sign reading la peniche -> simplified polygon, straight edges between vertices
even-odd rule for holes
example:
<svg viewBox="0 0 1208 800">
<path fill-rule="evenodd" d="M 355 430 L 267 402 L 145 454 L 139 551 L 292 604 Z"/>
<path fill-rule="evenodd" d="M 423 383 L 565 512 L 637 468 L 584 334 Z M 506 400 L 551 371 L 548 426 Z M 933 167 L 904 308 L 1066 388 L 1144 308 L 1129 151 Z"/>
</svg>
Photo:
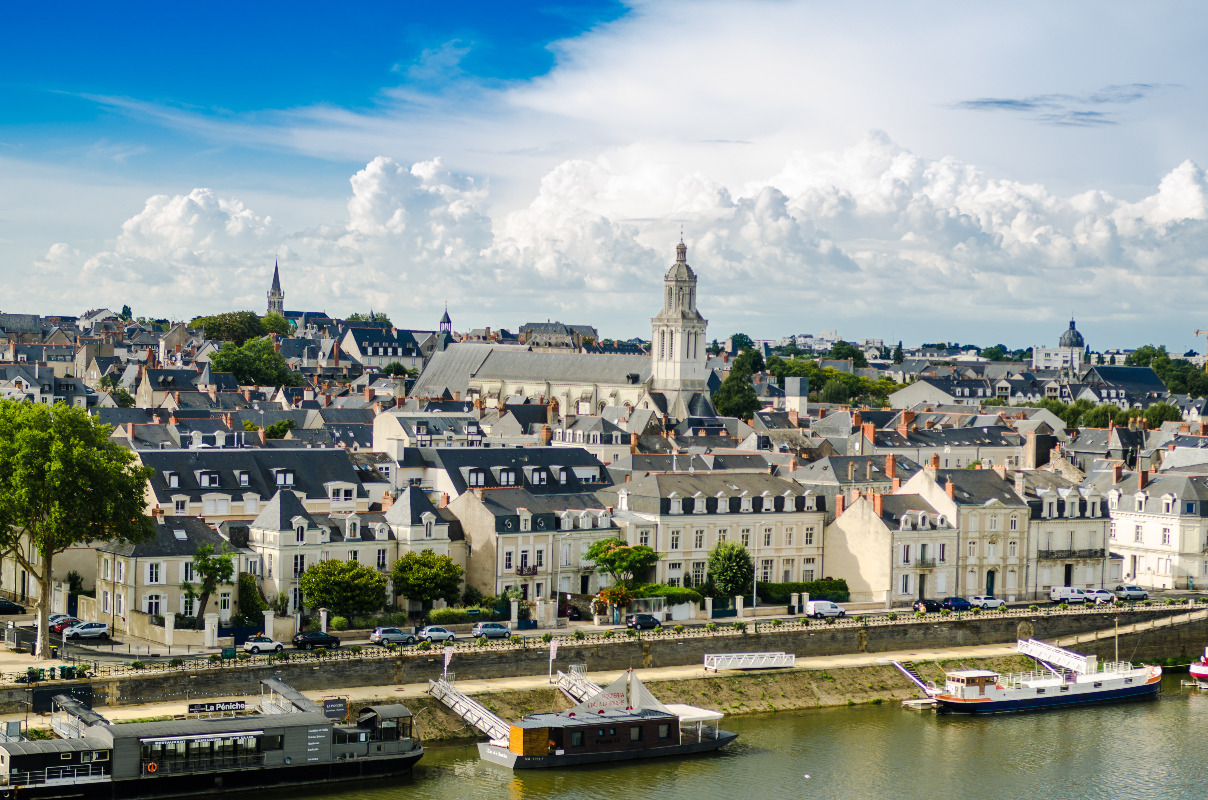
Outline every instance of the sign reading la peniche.
<svg viewBox="0 0 1208 800">
<path fill-rule="evenodd" d="M 627 699 L 625 691 L 615 692 L 604 691 L 584 701 L 580 706 L 583 710 L 599 711 L 606 710 L 625 710 L 627 703 Z"/>
<path fill-rule="evenodd" d="M 199 703 L 190 703 L 188 706 L 188 713 L 210 713 L 230 711 L 242 711 L 246 709 L 246 702 L 241 700 L 239 701 L 215 701 Z"/>
</svg>

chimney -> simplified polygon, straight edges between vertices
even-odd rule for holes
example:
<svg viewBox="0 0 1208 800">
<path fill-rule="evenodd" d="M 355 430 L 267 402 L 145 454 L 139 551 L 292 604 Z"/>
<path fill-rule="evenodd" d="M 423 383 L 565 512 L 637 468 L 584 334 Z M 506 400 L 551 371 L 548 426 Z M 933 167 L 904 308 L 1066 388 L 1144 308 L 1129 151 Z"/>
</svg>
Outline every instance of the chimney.
<svg viewBox="0 0 1208 800">
<path fill-rule="evenodd" d="M 632 431 L 630 438 L 630 444 L 631 454 L 637 454 L 639 445 L 639 435 L 636 431 Z"/>
<path fill-rule="evenodd" d="M 949 476 L 945 486 L 945 490 L 950 499 L 951 498 L 954 499 L 955 495 L 955 485 Z"/>
<path fill-rule="evenodd" d="M 374 412 L 375 416 L 382 413 L 383 409 L 382 402 L 378 401 L 373 404 L 372 408 Z"/>
<path fill-rule="evenodd" d="M 999 465 L 994 465 L 992 468 L 1001 478 L 1006 479 L 1006 465 Z"/>
<path fill-rule="evenodd" d="M 165 510 L 161 507 L 157 506 L 152 509 L 152 514 L 153 518 L 160 518 L 162 519 L 165 515 Z"/>
<path fill-rule="evenodd" d="M 875 441 L 876 427 L 874 422 L 867 422 L 862 425 L 863 436 L 871 443 L 875 445 Z"/>
<path fill-rule="evenodd" d="M 883 515 L 883 495 L 878 492 L 873 494 L 872 498 L 874 514 L 879 517 Z"/>
<path fill-rule="evenodd" d="M 924 426 L 926 430 L 931 430 L 934 426 L 934 418 L 929 418 L 925 421 Z"/>
<path fill-rule="evenodd" d="M 126 429 L 127 437 L 132 440 L 134 439 L 134 422 L 127 422 L 125 425 Z"/>
<path fill-rule="evenodd" d="M 893 492 L 896 493 L 901 487 L 901 479 L 895 476 L 892 480 L 891 487 Z"/>
<path fill-rule="evenodd" d="M 541 446 L 549 446 L 552 439 L 552 430 L 548 424 L 547 425 L 543 425 L 540 431 L 540 442 Z"/>
<path fill-rule="evenodd" d="M 1147 418 L 1143 417 L 1138 419 L 1140 430 L 1144 431 L 1148 431 L 1148 423 Z"/>
<path fill-rule="evenodd" d="M 835 509 L 835 516 L 836 518 L 843 513 L 845 506 L 845 496 L 841 493 L 836 496 Z"/>
<path fill-rule="evenodd" d="M 1014 478 L 1014 492 L 1022 498 L 1025 497 L 1025 472 L 1021 470 L 1015 473 Z M 1005 474 L 1005 466 L 1003 469 Z"/>
<path fill-rule="evenodd" d="M 1199 435 L 1203 436 L 1208 435 L 1208 421 L 1201 420 L 1199 424 Z"/>
<path fill-rule="evenodd" d="M 245 388 L 241 391 L 246 402 L 251 402 L 251 388 Z"/>
<path fill-rule="evenodd" d="M 267 441 L 266 430 L 265 428 L 259 428 L 258 433 L 261 445 L 265 445 Z"/>
<path fill-rule="evenodd" d="M 389 491 L 384 491 L 381 502 L 382 511 L 384 512 L 392 507 L 394 501 Z"/>
<path fill-rule="evenodd" d="M 1123 467 L 1122 463 L 1115 463 L 1112 468 L 1113 480 L 1113 485 L 1121 482 L 1123 475 Z"/>
<path fill-rule="evenodd" d="M 915 413 L 911 410 L 902 410 L 897 430 L 903 437 L 908 437 L 910 430 L 910 426 L 915 417 Z"/>
<path fill-rule="evenodd" d="M 1148 471 L 1143 469 L 1138 471 L 1138 490 L 1142 490 L 1146 488 L 1148 481 Z"/>
<path fill-rule="evenodd" d="M 394 398 L 394 409 L 400 409 L 404 406 L 406 399 L 402 394 Z M 480 400 L 475 408 L 478 410 L 478 418 L 481 419 L 483 415 L 483 408 Z M 324 395 L 324 405 L 327 405 L 327 400 L 326 395 Z"/>
<path fill-rule="evenodd" d="M 272 334 L 272 339 L 275 352 L 280 352 L 281 343 L 280 340 L 276 334 Z"/>
<path fill-rule="evenodd" d="M 929 464 L 930 469 L 934 470 L 938 470 L 940 465 L 940 460 L 938 452 L 932 454 Z"/>
<path fill-rule="evenodd" d="M 791 424 L 795 427 L 800 427 L 799 416 L 799 412 L 796 410 L 791 410 L 787 412 L 787 416 Z"/>
<path fill-rule="evenodd" d="M 790 472 L 797 470 L 799 465 L 797 457 L 793 456 L 790 461 L 789 467 Z"/>
<path fill-rule="evenodd" d="M 852 425 L 857 428 L 862 426 L 863 422 L 862 416 L 859 411 L 855 411 L 852 416 Z"/>
<path fill-rule="evenodd" d="M 866 471 L 865 480 L 869 482 L 873 481 L 873 463 L 871 457 L 866 463 Z"/>
<path fill-rule="evenodd" d="M 333 343 L 332 354 L 333 366 L 339 367 L 340 359 L 340 347 L 338 341 Z"/>
<path fill-rule="evenodd" d="M 885 460 L 885 475 L 891 480 L 896 479 L 896 456 L 890 453 Z"/>
<path fill-rule="evenodd" d="M 461 394 L 460 390 L 452 392 L 452 399 L 458 403 L 461 399 Z"/>
<path fill-rule="evenodd" d="M 855 461 L 849 461 L 848 465 L 847 476 L 847 480 L 850 482 L 854 482 L 855 476 Z"/>
<path fill-rule="evenodd" d="M 363 390 L 363 396 L 364 400 L 368 401 L 372 401 L 375 396 L 375 390 L 370 386 L 365 386 Z"/>
</svg>

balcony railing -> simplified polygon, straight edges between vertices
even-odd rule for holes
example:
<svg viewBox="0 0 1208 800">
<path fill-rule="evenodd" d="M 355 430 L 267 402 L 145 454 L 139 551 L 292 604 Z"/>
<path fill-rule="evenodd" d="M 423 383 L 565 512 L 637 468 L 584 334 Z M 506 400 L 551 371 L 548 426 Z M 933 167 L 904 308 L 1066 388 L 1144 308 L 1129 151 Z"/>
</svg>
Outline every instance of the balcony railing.
<svg viewBox="0 0 1208 800">
<path fill-rule="evenodd" d="M 934 558 L 917 558 L 914 562 L 914 567 L 921 569 L 926 569 L 935 568 L 937 563 Z"/>
<path fill-rule="evenodd" d="M 535 565 L 521 565 L 516 567 L 516 574 L 522 576 L 536 576 L 538 569 Z"/>
<path fill-rule="evenodd" d="M 1043 549 L 1038 551 L 1037 558 L 1041 560 L 1089 559 L 1096 559 L 1105 557 L 1106 553 L 1104 549 L 1093 549 L 1069 549 L 1055 550 Z"/>
</svg>

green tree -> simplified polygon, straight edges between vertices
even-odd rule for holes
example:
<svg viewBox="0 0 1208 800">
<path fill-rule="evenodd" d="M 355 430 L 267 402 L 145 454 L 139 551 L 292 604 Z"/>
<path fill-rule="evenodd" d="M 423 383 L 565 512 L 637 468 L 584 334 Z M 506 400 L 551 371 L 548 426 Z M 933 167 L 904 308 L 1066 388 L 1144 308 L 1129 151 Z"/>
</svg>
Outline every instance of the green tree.
<svg viewBox="0 0 1208 800">
<path fill-rule="evenodd" d="M 260 429 L 258 425 L 254 422 L 249 419 L 245 419 L 241 422 L 245 431 L 252 432 L 258 431 Z"/>
<path fill-rule="evenodd" d="M 749 336 L 743 333 L 735 333 L 730 338 L 735 352 L 740 352 L 746 350 L 754 349 L 754 342 Z"/>
<path fill-rule="evenodd" d="M 134 397 L 129 394 L 130 393 L 121 387 L 111 390 L 110 394 L 117 405 L 122 408 L 133 408 L 136 402 Z"/>
<path fill-rule="evenodd" d="M 400 362 L 391 362 L 382 369 L 383 373 L 395 377 L 418 377 L 418 370 L 406 368 Z"/>
<path fill-rule="evenodd" d="M 1079 422 L 1082 427 L 1093 428 L 1107 428 L 1110 422 L 1114 421 L 1115 414 L 1118 409 L 1113 406 L 1106 404 L 1101 404 L 1083 413 Z"/>
<path fill-rule="evenodd" d="M 715 338 L 711 344 L 706 349 L 707 354 L 716 356 L 721 354 L 723 347 Z"/>
<path fill-rule="evenodd" d="M 341 616 L 365 615 L 380 610 L 387 602 L 387 580 L 385 575 L 370 567 L 355 561 L 329 559 L 317 563 L 307 568 L 299 580 L 299 586 L 306 600 L 307 606 L 313 608 L 323 607 Z"/>
<path fill-rule="evenodd" d="M 289 336 L 292 331 L 292 327 L 289 322 L 282 315 L 275 313 L 270 313 L 260 319 L 267 333 L 274 333 L 283 336 Z"/>
<path fill-rule="evenodd" d="M 464 569 L 459 566 L 448 556 L 438 555 L 429 548 L 417 553 L 411 550 L 396 560 L 391 571 L 394 593 L 422 603 L 426 606 L 436 599 L 442 599 L 451 604 L 458 601 Z"/>
<path fill-rule="evenodd" d="M 182 583 L 180 587 L 188 599 L 197 599 L 197 609 L 194 616 L 199 619 L 203 618 L 210 597 L 220 585 L 230 583 L 235 569 L 231 553 L 227 552 L 225 546 L 218 552 L 210 545 L 201 545 L 193 556 L 193 573 L 199 579 L 196 584 L 187 581 Z"/>
<path fill-rule="evenodd" d="M 265 430 L 265 439 L 284 439 L 289 431 L 295 429 L 296 425 L 295 421 L 291 418 L 287 418 L 271 424 Z"/>
<path fill-rule="evenodd" d="M 1167 403 L 1156 403 L 1146 408 L 1144 416 L 1150 429 L 1156 429 L 1160 427 L 1163 422 L 1172 421 L 1182 421 L 1182 413 L 1177 406 Z"/>
<path fill-rule="evenodd" d="M 1008 357 L 1008 352 L 1004 344 L 997 344 L 996 345 L 982 349 L 980 355 L 990 361 L 1006 361 Z"/>
<path fill-rule="evenodd" d="M 238 613 L 244 617 L 249 625 L 253 625 L 262 628 L 264 624 L 263 612 L 268 609 L 269 605 L 261 594 L 256 577 L 249 573 L 240 573 L 238 577 Z"/>
<path fill-rule="evenodd" d="M 121 311 L 118 315 L 120 319 L 128 321 L 132 319 L 132 313 L 130 305 L 123 305 Z"/>
<path fill-rule="evenodd" d="M 746 547 L 737 541 L 727 540 L 718 543 L 710 553 L 708 559 L 708 574 L 718 595 L 725 597 L 744 594 L 753 589 L 754 567 L 752 558 Z"/>
<path fill-rule="evenodd" d="M 212 370 L 220 372 L 232 372 L 240 385 L 291 386 L 301 385 L 301 377 L 290 371 L 283 357 L 275 349 L 272 342 L 266 338 L 258 338 L 241 345 L 227 343 L 211 357 L 210 366 Z"/>
<path fill-rule="evenodd" d="M 361 313 L 357 312 L 346 317 L 346 321 L 359 321 L 383 323 L 388 325 L 392 324 L 390 320 L 386 314 L 381 312 Z"/>
<path fill-rule="evenodd" d="M 824 384 L 820 394 L 822 402 L 834 404 L 845 403 L 850 399 L 849 389 L 841 378 L 833 377 Z"/>
<path fill-rule="evenodd" d="M 616 584 L 622 586 L 631 586 L 645 578 L 648 572 L 658 563 L 659 555 L 654 549 L 645 545 L 631 545 L 619 537 L 612 537 L 594 542 L 587 550 L 584 557 L 595 562 L 598 569 L 610 575 Z"/>
<path fill-rule="evenodd" d="M 904 363 L 904 356 L 902 344 L 900 340 L 894 349 L 892 359 L 893 357 L 893 363 L 898 364 Z"/>
<path fill-rule="evenodd" d="M 830 351 L 828 357 L 835 360 L 844 360 L 851 359 L 855 368 L 864 368 L 868 367 L 867 359 L 863 351 L 854 345 L 842 340 L 838 340 Z"/>
<path fill-rule="evenodd" d="M 241 345 L 248 340 L 264 336 L 269 332 L 261 318 L 252 311 L 237 311 L 208 316 L 197 317 L 192 320 L 189 327 L 201 329 L 207 339 L 228 341 Z"/>
<path fill-rule="evenodd" d="M 733 370 L 712 396 L 714 407 L 719 415 L 747 419 L 762 408 L 762 404 L 758 397 L 752 384 L 750 373 Z"/>
<path fill-rule="evenodd" d="M 51 406 L 0 400 L 0 552 L 12 559 L 33 578 L 39 589 L 36 657 L 45 658 L 48 652 L 48 627 L 44 617 L 48 611 L 55 556 L 79 545 L 122 539 L 136 543 L 152 534 L 152 521 L 146 514 L 145 487 L 154 470 L 137 464 L 134 454 L 109 438 L 110 427 L 98 423 L 83 410 L 61 404 Z"/>
<path fill-rule="evenodd" d="M 762 372 L 766 366 L 763 356 L 758 350 L 747 350 L 736 357 L 732 363 L 730 369 L 731 373 L 736 372 L 745 373 L 748 378 L 758 372 Z"/>
</svg>

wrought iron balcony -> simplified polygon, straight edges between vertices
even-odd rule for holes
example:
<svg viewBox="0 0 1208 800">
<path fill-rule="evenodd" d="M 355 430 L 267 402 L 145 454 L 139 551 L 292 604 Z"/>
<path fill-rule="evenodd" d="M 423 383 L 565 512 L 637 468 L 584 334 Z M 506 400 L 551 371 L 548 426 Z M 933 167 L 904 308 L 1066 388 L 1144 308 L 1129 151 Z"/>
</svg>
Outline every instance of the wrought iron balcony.
<svg viewBox="0 0 1208 800">
<path fill-rule="evenodd" d="M 913 566 L 920 569 L 926 569 L 935 568 L 937 564 L 936 560 L 933 558 L 917 558 L 914 562 Z"/>
<path fill-rule="evenodd" d="M 538 569 L 535 565 L 521 565 L 516 567 L 516 574 L 522 576 L 536 576 Z"/>
<path fill-rule="evenodd" d="M 1106 553 L 1105 549 L 1096 549 L 1092 548 L 1075 550 L 1071 549 L 1053 550 L 1039 549 L 1037 556 L 1038 560 L 1056 560 L 1079 559 L 1097 559 L 1105 557 Z"/>
</svg>

